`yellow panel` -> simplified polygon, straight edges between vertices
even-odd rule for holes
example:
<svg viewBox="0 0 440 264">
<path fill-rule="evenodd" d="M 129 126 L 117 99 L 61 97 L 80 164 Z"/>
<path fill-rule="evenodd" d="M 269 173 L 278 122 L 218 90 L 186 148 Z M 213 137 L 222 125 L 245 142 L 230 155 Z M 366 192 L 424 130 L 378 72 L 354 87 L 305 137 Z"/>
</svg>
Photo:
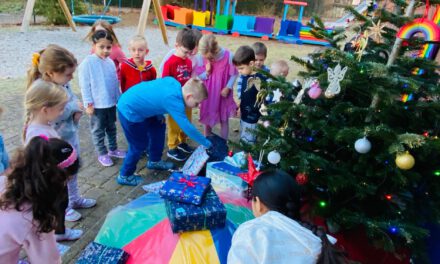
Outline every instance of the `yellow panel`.
<svg viewBox="0 0 440 264">
<path fill-rule="evenodd" d="M 188 232 L 182 233 L 171 258 L 169 264 L 193 264 L 195 263 L 200 264 L 220 264 L 214 242 L 211 235 L 211 231 L 195 231 L 193 232 Z"/>
<path fill-rule="evenodd" d="M 193 25 L 202 27 L 206 27 L 206 13 L 204 12 L 194 11 L 193 14 Z"/>
</svg>

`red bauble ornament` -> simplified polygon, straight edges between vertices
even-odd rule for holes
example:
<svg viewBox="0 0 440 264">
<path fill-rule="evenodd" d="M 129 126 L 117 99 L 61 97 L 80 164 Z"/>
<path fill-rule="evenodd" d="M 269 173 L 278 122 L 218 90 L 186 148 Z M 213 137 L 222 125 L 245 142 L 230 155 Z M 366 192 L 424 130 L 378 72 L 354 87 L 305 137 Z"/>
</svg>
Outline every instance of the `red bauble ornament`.
<svg viewBox="0 0 440 264">
<path fill-rule="evenodd" d="M 228 156 L 231 157 L 233 156 L 233 151 L 228 151 Z"/>
<path fill-rule="evenodd" d="M 299 185 L 303 185 L 307 183 L 308 181 L 308 177 L 306 173 L 298 173 L 296 176 L 296 181 Z"/>
</svg>

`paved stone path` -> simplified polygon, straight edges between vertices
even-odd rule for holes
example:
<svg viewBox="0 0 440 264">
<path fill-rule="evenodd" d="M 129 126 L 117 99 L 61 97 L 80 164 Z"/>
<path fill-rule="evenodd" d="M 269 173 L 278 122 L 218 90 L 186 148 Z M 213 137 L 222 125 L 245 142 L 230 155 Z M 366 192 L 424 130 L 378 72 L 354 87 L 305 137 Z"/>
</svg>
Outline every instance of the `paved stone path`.
<svg viewBox="0 0 440 264">
<path fill-rule="evenodd" d="M 106 214 L 113 208 L 119 205 L 125 204 L 131 200 L 136 198 L 145 193 L 140 186 L 135 187 L 121 186 L 115 182 L 122 160 L 114 160 L 116 165 L 106 168 L 100 165 L 97 161 L 92 142 L 89 127 L 89 118 L 85 116 L 81 119 L 80 128 L 80 138 L 82 166 L 78 178 L 81 193 L 86 197 L 97 199 L 97 206 L 91 209 L 83 209 L 77 210 L 82 214 L 83 218 L 79 221 L 75 223 L 67 223 L 67 227 L 83 229 L 85 233 L 80 240 L 73 242 L 61 243 L 72 247 L 63 257 L 63 263 L 73 263 L 76 258 L 81 251 L 89 242 L 93 241 L 96 235 L 105 219 Z M 0 130 L 4 137 L 7 150 L 12 155 L 15 149 L 22 144 L 23 110 L 23 94 L 24 80 L 14 80 L 13 79 L 0 81 L 0 98 L 1 104 L 5 111 L 0 118 Z M 145 181 L 144 184 L 165 179 L 169 176 L 169 172 L 160 172 L 148 170 L 144 167 L 147 159 L 143 158 L 138 164 L 138 171 L 143 177 Z M 123 149 L 127 148 L 126 142 L 120 126 L 118 124 L 118 144 Z M 197 120 L 198 112 L 196 109 L 193 120 Z M 235 139 L 238 133 L 232 132 L 232 135 Z M 234 128 L 237 124 L 237 120 L 233 120 Z M 180 167 L 183 163 L 175 163 Z M 201 131 L 201 125 L 198 126 Z"/>
</svg>

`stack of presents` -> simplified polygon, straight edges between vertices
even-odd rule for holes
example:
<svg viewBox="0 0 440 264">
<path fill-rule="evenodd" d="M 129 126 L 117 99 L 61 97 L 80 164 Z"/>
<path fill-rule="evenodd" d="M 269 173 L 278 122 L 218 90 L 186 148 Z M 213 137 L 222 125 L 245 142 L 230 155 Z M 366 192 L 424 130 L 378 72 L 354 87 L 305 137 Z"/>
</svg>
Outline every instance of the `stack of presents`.
<svg viewBox="0 0 440 264">
<path fill-rule="evenodd" d="M 209 139 L 214 145 L 212 153 L 207 154 L 206 149 L 202 146 L 196 149 L 186 162 L 183 167 L 181 172 L 172 172 L 168 180 L 151 184 L 153 190 L 157 191 L 164 200 L 166 210 L 173 233 L 178 233 L 190 231 L 208 230 L 225 227 L 227 212 L 225 206 L 219 198 L 216 192 L 226 192 L 230 195 L 243 196 L 247 196 L 248 184 L 242 179 L 246 179 L 247 171 L 242 169 L 247 163 L 245 154 L 241 152 L 228 156 L 228 148 L 225 140 L 217 136 L 214 136 Z M 77 263 L 102 263 L 103 258 L 109 259 L 104 263 L 125 263 L 128 257 L 125 252 L 120 249 L 112 248 L 93 242 L 84 250 Z"/>
</svg>

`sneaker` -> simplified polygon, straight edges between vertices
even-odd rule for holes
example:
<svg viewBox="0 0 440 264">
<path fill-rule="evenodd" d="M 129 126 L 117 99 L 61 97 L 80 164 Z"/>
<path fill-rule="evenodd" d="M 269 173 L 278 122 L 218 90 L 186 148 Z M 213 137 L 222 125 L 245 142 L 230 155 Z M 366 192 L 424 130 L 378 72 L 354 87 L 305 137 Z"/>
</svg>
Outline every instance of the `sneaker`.
<svg viewBox="0 0 440 264">
<path fill-rule="evenodd" d="M 79 220 L 82 217 L 80 213 L 75 210 L 71 208 L 69 208 L 66 210 L 65 217 L 65 221 L 71 222 L 75 222 Z"/>
<path fill-rule="evenodd" d="M 79 229 L 74 229 L 66 228 L 64 234 L 55 234 L 56 240 L 57 241 L 70 241 L 77 240 L 80 238 L 83 233 L 83 231 Z"/>
<path fill-rule="evenodd" d="M 148 161 L 147 166 L 148 169 L 155 170 L 170 170 L 174 168 L 174 164 L 172 162 L 168 162 L 160 160 L 156 162 Z"/>
<path fill-rule="evenodd" d="M 85 198 L 80 197 L 79 199 L 73 202 L 71 207 L 75 209 L 88 208 L 94 207 L 96 205 L 96 201 L 95 199 Z"/>
<path fill-rule="evenodd" d="M 108 152 L 108 156 L 122 159 L 125 158 L 126 154 L 126 152 L 121 150 L 115 149 L 117 150 L 110 151 Z"/>
<path fill-rule="evenodd" d="M 133 174 L 135 175 L 127 176 L 118 175 L 117 179 L 117 183 L 121 185 L 136 186 L 142 182 L 143 182 L 143 180 L 141 176 L 137 175 Z"/>
<path fill-rule="evenodd" d="M 98 157 L 98 161 L 105 167 L 108 167 L 113 166 L 113 162 L 109 155 L 107 154 L 105 155 L 101 155 Z"/>
<path fill-rule="evenodd" d="M 178 148 L 174 148 L 167 151 L 167 156 L 177 161 L 183 161 L 187 159 L 187 156 L 183 153 Z"/>
<path fill-rule="evenodd" d="M 195 149 L 187 144 L 188 143 L 182 143 L 178 145 L 177 148 L 182 151 L 186 153 L 190 153 L 194 152 Z"/>
</svg>

